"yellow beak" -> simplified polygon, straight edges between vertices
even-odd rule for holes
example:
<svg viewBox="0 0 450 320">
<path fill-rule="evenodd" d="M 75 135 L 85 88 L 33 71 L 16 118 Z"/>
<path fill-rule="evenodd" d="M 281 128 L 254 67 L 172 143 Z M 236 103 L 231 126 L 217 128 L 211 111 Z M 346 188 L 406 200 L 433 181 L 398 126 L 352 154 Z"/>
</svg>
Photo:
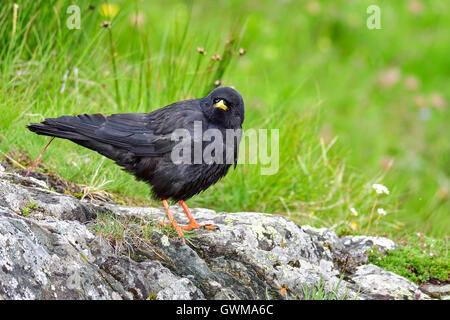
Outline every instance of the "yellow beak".
<svg viewBox="0 0 450 320">
<path fill-rule="evenodd" d="M 227 110 L 227 106 L 225 105 L 223 100 L 221 100 L 215 104 L 215 107 L 219 108 L 223 110 Z"/>
</svg>

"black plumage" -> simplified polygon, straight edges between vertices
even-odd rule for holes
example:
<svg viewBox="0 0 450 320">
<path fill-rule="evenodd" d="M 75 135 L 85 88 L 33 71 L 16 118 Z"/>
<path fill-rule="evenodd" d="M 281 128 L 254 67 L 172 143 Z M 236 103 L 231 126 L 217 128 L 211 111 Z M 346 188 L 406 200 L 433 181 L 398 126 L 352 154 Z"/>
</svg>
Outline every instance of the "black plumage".
<svg viewBox="0 0 450 320">
<path fill-rule="evenodd" d="M 172 139 L 172 133 L 177 129 L 187 129 L 194 140 L 194 123 L 199 120 L 203 130 L 210 129 L 218 129 L 223 133 L 224 145 L 226 137 L 225 129 L 240 130 L 244 119 L 244 103 L 242 97 L 236 90 L 226 87 L 214 89 L 207 97 L 177 102 L 149 113 L 138 113 L 116 114 L 108 116 L 100 114 L 85 114 L 74 116 L 63 116 L 56 118 L 47 118 L 44 122 L 29 124 L 28 129 L 38 134 L 68 139 L 80 145 L 98 152 L 104 156 L 113 160 L 138 179 L 147 182 L 151 187 L 153 195 L 160 200 L 170 199 L 176 201 L 184 201 L 213 185 L 227 173 L 231 165 L 236 163 L 240 137 L 236 138 L 232 163 L 225 161 L 225 147 L 223 157 L 225 163 L 175 164 L 171 158 L 171 152 L 177 142 Z M 202 142 L 203 150 L 209 142 Z M 195 146 L 192 142 L 192 152 Z"/>
</svg>

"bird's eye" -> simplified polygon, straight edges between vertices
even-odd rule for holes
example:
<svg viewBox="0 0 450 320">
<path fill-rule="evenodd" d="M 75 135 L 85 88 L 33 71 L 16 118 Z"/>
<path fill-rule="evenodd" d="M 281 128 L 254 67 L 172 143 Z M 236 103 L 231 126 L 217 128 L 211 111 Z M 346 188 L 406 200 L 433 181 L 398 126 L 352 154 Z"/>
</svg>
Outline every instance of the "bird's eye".
<svg viewBox="0 0 450 320">
<path fill-rule="evenodd" d="M 230 104 L 226 99 L 220 98 L 214 98 L 213 101 L 214 104 L 216 104 L 220 102 L 221 100 L 225 105 L 229 106 Z"/>
<path fill-rule="evenodd" d="M 213 98 L 214 107 L 217 108 L 221 109 L 225 111 L 228 110 L 229 106 L 228 102 L 224 99 L 219 98 L 215 98 L 214 100 Z"/>
</svg>

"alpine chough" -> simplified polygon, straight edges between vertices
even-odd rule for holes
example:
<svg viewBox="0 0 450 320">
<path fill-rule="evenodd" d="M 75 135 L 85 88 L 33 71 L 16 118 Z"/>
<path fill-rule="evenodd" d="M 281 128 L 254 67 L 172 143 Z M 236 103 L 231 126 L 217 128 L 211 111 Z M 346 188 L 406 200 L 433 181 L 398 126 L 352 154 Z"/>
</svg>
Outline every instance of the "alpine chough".
<svg viewBox="0 0 450 320">
<path fill-rule="evenodd" d="M 43 122 L 29 124 L 28 129 L 38 134 L 67 139 L 99 153 L 115 162 L 137 178 L 149 184 L 154 197 L 162 201 L 170 222 L 183 240 L 183 231 L 201 228 L 216 229 L 211 225 L 201 225 L 196 222 L 185 202 L 189 198 L 205 190 L 226 175 L 231 165 L 236 166 L 241 129 L 244 118 L 244 102 L 242 96 L 233 88 L 221 87 L 214 90 L 204 98 L 180 101 L 149 113 L 128 113 L 106 116 L 102 114 L 83 114 L 75 116 L 63 116 L 56 118 L 47 118 Z M 178 226 L 169 208 L 168 200 L 180 202 L 190 222 L 189 226 Z M 211 142 L 216 144 L 212 151 L 209 161 L 194 159 L 200 147 L 201 156 Z M 207 141 L 196 133 L 197 128 L 206 133 L 209 129 L 222 134 L 215 135 Z M 183 147 L 178 154 L 183 161 L 173 161 L 173 150 L 180 146 L 181 142 Z M 185 141 L 180 142 L 180 137 L 174 139 L 175 133 L 182 133 Z M 227 135 L 230 131 L 239 133 Z M 227 152 L 231 151 L 231 158 Z"/>
</svg>

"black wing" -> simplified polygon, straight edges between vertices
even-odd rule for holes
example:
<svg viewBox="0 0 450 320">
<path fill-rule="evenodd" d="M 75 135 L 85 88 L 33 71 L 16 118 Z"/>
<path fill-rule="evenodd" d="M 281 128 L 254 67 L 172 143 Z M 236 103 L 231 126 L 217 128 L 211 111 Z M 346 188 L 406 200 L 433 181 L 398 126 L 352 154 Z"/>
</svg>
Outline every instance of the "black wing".
<svg viewBox="0 0 450 320">
<path fill-rule="evenodd" d="M 43 123 L 32 124 L 27 127 L 38 134 L 58 137 L 68 139 L 98 152 L 116 161 L 111 150 L 120 151 L 125 151 L 135 156 L 159 156 L 171 151 L 175 143 L 171 138 L 172 133 L 175 129 L 184 128 L 192 131 L 195 121 L 205 121 L 204 116 L 194 99 L 176 103 L 149 113 L 138 113 L 116 114 L 105 116 L 101 114 L 84 114 L 76 116 L 62 116 L 58 118 L 47 118 Z"/>
</svg>

